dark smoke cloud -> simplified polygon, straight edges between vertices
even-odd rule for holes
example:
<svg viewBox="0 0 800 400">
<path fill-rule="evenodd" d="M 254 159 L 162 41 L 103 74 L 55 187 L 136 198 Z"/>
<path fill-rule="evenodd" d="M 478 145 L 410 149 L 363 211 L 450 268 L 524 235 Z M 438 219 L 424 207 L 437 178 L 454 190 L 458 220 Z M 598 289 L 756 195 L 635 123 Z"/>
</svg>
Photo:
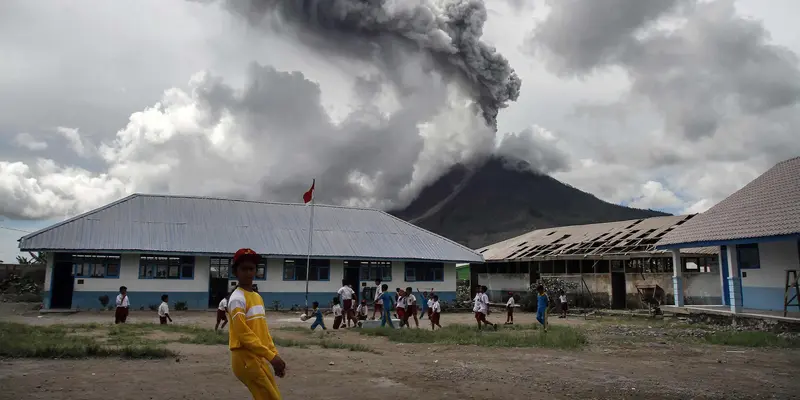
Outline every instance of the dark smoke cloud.
<svg viewBox="0 0 800 400">
<path fill-rule="evenodd" d="M 379 60 L 390 79 L 393 65 L 404 54 L 423 54 L 430 57 L 439 72 L 448 77 L 458 79 L 476 102 L 487 124 L 496 131 L 498 111 L 519 97 L 521 81 L 506 59 L 491 46 L 481 41 L 487 11 L 483 0 L 455 0 L 444 3 L 440 8 L 428 0 L 411 1 L 365 0 L 222 0 L 228 9 L 246 18 L 252 24 L 266 27 L 285 34 L 293 34 L 306 44 L 328 52 Z"/>
</svg>

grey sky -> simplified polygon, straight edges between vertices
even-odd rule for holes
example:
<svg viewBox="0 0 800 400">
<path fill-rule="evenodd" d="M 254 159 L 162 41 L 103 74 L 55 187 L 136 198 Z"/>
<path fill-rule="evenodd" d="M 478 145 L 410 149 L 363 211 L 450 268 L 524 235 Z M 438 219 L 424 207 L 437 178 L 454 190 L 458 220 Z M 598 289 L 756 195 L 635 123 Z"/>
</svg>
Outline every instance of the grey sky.
<svg viewBox="0 0 800 400">
<path fill-rule="evenodd" d="M 518 100 L 499 112 L 497 139 L 469 99 L 475 99 L 475 88 L 454 78 L 431 57 L 406 50 L 384 53 L 382 57 L 363 57 L 351 50 L 321 51 L 301 35 L 246 23 L 219 5 L 200 2 L 151 0 L 98 2 L 89 8 L 77 0 L 6 0 L 0 8 L 0 170 L 0 214 L 9 219 L 56 219 L 95 207 L 134 191 L 224 195 L 297 201 L 312 178 L 317 178 L 321 200 L 384 207 L 404 203 L 449 165 L 489 151 L 526 158 L 539 170 L 609 201 L 676 212 L 703 211 L 780 160 L 800 154 L 798 105 L 800 29 L 790 16 L 800 14 L 800 3 L 791 0 L 694 2 L 689 0 L 577 0 L 537 1 L 523 8 L 508 0 L 488 0 L 482 40 L 498 49 L 523 81 Z M 18 233 L 0 229 L 0 259 L 11 258 Z M 381 42 L 358 40 L 349 45 L 381 46 Z"/>
</svg>

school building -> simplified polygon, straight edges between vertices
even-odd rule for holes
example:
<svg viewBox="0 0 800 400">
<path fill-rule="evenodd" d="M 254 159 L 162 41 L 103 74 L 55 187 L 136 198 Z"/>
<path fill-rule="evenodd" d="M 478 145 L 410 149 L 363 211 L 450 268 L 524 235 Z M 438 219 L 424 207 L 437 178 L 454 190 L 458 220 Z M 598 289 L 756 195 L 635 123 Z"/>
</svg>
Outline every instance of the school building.
<svg viewBox="0 0 800 400">
<path fill-rule="evenodd" d="M 719 285 L 717 248 L 700 246 L 682 249 L 677 258 L 668 250 L 657 249 L 655 245 L 661 238 L 693 220 L 694 215 L 655 217 L 643 219 L 539 229 L 477 250 L 485 258 L 485 263 L 470 265 L 471 281 L 488 287 L 491 301 L 502 302 L 507 300 L 509 292 L 522 295 L 532 286 L 547 278 L 557 278 L 572 285 L 566 292 L 571 304 L 586 307 L 623 309 L 628 308 L 642 308 L 647 306 L 646 298 L 651 297 L 662 304 L 672 304 L 676 296 L 691 304 L 719 304 L 722 294 Z M 672 280 L 676 270 L 685 277 L 685 285 L 676 288 Z"/>
<path fill-rule="evenodd" d="M 287 309 L 305 304 L 305 287 L 308 279 L 309 300 L 328 305 L 345 278 L 363 296 L 371 296 L 376 278 L 380 278 L 392 288 L 398 287 L 433 288 L 445 302 L 456 298 L 456 263 L 482 263 L 484 258 L 472 250 L 378 210 L 314 204 L 313 233 L 310 268 L 306 275 L 311 206 L 200 197 L 134 194 L 102 207 L 25 236 L 19 240 L 19 250 L 47 252 L 44 307 L 51 309 L 96 309 L 101 307 L 99 297 L 107 295 L 112 304 L 120 286 L 127 286 L 133 310 L 159 304 L 161 294 L 169 294 L 171 303 L 185 302 L 191 310 L 213 308 L 236 283 L 230 272 L 231 257 L 238 248 L 249 247 L 262 255 L 264 261 L 257 271 L 256 284 L 268 308 Z"/>
<path fill-rule="evenodd" d="M 723 294 L 721 301 L 716 304 L 731 313 L 742 313 L 748 310 L 783 311 L 785 307 L 800 317 L 800 304 L 795 296 L 800 292 L 797 275 L 800 271 L 800 156 L 779 163 L 759 177 L 716 205 L 664 236 L 657 244 L 658 249 L 669 250 L 676 254 L 686 248 L 701 246 L 714 246 L 720 254 L 719 286 Z M 676 286 L 684 286 L 686 278 L 677 272 L 673 278 Z M 675 305 L 681 307 L 688 306 L 680 298 L 676 298 Z"/>
</svg>

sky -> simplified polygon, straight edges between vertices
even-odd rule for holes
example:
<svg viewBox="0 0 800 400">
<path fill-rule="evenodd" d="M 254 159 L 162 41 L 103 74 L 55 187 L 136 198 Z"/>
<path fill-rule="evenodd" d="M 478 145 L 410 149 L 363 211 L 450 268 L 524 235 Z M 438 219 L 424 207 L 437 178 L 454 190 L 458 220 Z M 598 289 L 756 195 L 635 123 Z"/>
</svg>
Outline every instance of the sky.
<svg viewBox="0 0 800 400">
<path fill-rule="evenodd" d="M 77 0 L 6 0 L 0 3 L 0 184 L 0 260 L 14 261 L 18 237 L 133 193 L 168 193 L 297 202 L 314 178 L 319 202 L 387 208 L 401 207 L 452 165 L 495 154 L 526 159 L 534 169 L 610 202 L 677 213 L 701 213 L 782 160 L 800 155 L 800 66 L 800 28 L 791 16 L 800 15 L 800 3 L 790 0 L 530 0 L 442 0 L 386 1 L 383 5 L 350 0 L 295 2 L 279 0 L 121 0 L 87 3 Z M 313 14 L 297 4 L 316 6 Z"/>
</svg>

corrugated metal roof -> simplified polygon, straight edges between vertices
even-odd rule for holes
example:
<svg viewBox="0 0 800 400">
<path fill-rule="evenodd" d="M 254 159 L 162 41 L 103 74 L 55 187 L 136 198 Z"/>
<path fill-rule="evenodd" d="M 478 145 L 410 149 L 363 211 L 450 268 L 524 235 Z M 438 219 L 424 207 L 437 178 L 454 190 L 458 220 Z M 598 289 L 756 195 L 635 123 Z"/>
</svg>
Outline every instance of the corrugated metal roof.
<svg viewBox="0 0 800 400">
<path fill-rule="evenodd" d="M 778 164 L 727 198 L 661 239 L 656 246 L 676 244 L 732 240 L 761 237 L 800 234 L 800 156 Z"/>
<path fill-rule="evenodd" d="M 290 204 L 196 197 L 134 194 L 116 202 L 23 237 L 18 247 L 23 250 L 73 250 L 161 252 L 207 254 L 231 254 L 241 247 L 249 247 L 264 255 L 287 256 L 307 256 L 310 207 L 299 204 Z M 470 249 L 378 210 L 322 205 L 314 205 L 314 231 L 312 256 L 318 257 L 448 261 L 453 262 L 483 262 L 482 257 Z"/>
<path fill-rule="evenodd" d="M 517 237 L 478 249 L 486 261 L 517 260 L 536 260 L 558 258 L 597 258 L 614 256 L 641 257 L 649 257 L 655 255 L 663 255 L 665 251 L 655 249 L 655 243 L 665 234 L 692 219 L 695 215 L 668 216 L 626 221 L 560 227 L 535 230 Z M 681 253 L 704 255 L 717 254 L 717 247 L 685 249 Z"/>
</svg>

